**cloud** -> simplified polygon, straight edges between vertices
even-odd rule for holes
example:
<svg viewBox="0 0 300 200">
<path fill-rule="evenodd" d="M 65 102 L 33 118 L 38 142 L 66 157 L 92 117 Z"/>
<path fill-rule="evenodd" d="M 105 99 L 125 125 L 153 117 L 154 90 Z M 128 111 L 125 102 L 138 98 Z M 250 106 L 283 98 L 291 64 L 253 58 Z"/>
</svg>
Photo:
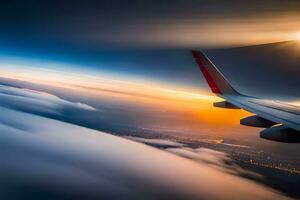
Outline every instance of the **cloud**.
<svg viewBox="0 0 300 200">
<path fill-rule="evenodd" d="M 194 149 L 186 147 L 182 148 L 167 148 L 166 151 L 170 152 L 177 155 L 190 159 L 202 164 L 209 165 L 209 166 L 230 174 L 241 176 L 246 176 L 253 179 L 260 179 L 264 178 L 260 175 L 256 173 L 242 168 L 236 164 L 235 163 L 226 153 L 206 148 L 198 148 Z"/>
<path fill-rule="evenodd" d="M 25 105 L 35 110 L 47 111 L 52 112 L 56 112 L 66 107 L 76 109 L 93 111 L 97 111 L 97 109 L 89 105 L 79 102 L 71 102 L 60 98 L 54 95 L 44 92 L 29 89 L 12 87 L 0 85 L 0 95 L 1 99 L 0 104 L 3 105 L 9 105 L 12 107 L 19 107 L 24 108 Z"/>
<path fill-rule="evenodd" d="M 99 110 L 87 104 L 79 102 L 75 102 L 77 103 L 71 103 L 75 105 L 73 106 L 76 106 L 82 109 L 91 110 L 91 111 L 95 111 Z"/>
<path fill-rule="evenodd" d="M 234 175 L 243 176 L 257 180 L 262 179 L 262 176 L 256 173 L 242 168 L 235 163 L 226 153 L 218 151 L 211 149 L 200 147 L 202 148 L 190 148 L 185 144 L 179 142 L 175 142 L 167 139 L 154 139 L 128 136 L 130 137 L 126 137 L 126 138 L 139 142 L 158 148 L 162 148 L 166 151 L 171 153 L 197 162 L 203 165 L 207 165 L 214 168 L 224 172 L 229 173 Z"/>
<path fill-rule="evenodd" d="M 113 118 L 113 113 L 109 112 L 112 110 L 105 110 L 106 107 L 99 103 L 95 107 L 90 105 L 84 102 L 91 102 L 92 98 L 86 97 L 80 103 L 76 100 L 79 95 L 75 93 L 73 97 L 68 96 L 69 93 L 64 90 L 57 96 L 47 92 L 42 92 L 44 88 L 40 89 L 37 85 L 36 89 L 26 89 L 27 85 L 17 84 L 14 86 L 6 86 L 0 84 L 0 106 L 19 111 L 53 119 L 65 122 L 70 123 L 89 128 L 99 130 L 116 129 L 120 126 L 121 122 L 116 123 L 112 120 L 118 120 L 118 118 Z M 64 97 L 65 98 L 60 98 L 59 96 Z M 70 101 L 65 99 L 72 99 Z M 114 123 L 111 125 L 112 121 Z M 104 113 L 106 114 L 104 117 Z"/>
<path fill-rule="evenodd" d="M 146 197 L 150 199 L 244 199 L 289 199 L 281 194 L 269 188 L 243 178 L 229 174 L 217 168 L 211 167 L 204 162 L 220 164 L 217 158 L 227 160 L 221 153 L 205 149 L 198 149 L 193 153 L 186 150 L 182 152 L 203 162 L 196 162 L 132 141 L 82 127 L 6 108 L 0 106 L 0 144 L 1 148 L 0 155 L 0 188 L 1 186 L 0 197 L 4 199 L 17 199 L 25 197 L 29 199 L 67 199 L 140 199 Z M 23 126 L 27 125 L 27 129 L 13 128 Z M 2 123 L 4 121 L 10 122 L 10 124 Z"/>
<path fill-rule="evenodd" d="M 0 182 L 0 197 L 7 199 L 15 199 L 26 194 L 29 199 L 44 199 L 53 195 L 64 198 L 83 199 L 115 198 L 136 199 L 147 197 L 151 199 L 173 198 L 180 199 L 233 199 L 238 199 L 246 197 L 250 199 L 281 199 L 286 197 L 266 186 L 261 185 L 238 176 L 242 174 L 237 167 L 232 164 L 230 159 L 224 154 L 206 149 L 189 149 L 182 143 L 160 139 L 129 138 L 157 147 L 164 148 L 172 154 L 136 142 L 110 135 L 100 131 L 95 131 L 83 127 L 88 127 L 100 130 L 104 126 L 99 121 L 100 111 L 84 103 L 68 101 L 51 94 L 34 90 L 4 86 L 0 86 L 0 175 L 4 175 Z M 216 190 L 225 192 L 215 193 Z"/>
<path fill-rule="evenodd" d="M 140 137 L 136 137 L 128 136 L 126 138 L 139 142 L 150 145 L 155 147 L 162 148 L 182 147 L 186 146 L 184 144 L 172 141 L 163 139 L 149 139 Z"/>
</svg>

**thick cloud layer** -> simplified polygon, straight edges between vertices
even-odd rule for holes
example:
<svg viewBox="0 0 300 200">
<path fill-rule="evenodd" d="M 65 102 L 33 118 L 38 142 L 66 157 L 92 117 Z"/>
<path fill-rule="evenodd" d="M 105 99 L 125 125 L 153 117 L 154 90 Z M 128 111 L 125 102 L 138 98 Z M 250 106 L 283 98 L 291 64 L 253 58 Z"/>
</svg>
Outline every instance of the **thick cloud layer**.
<svg viewBox="0 0 300 200">
<path fill-rule="evenodd" d="M 89 111 L 97 111 L 97 109 L 89 105 L 79 102 L 73 102 L 67 101 L 56 96 L 48 93 L 32 90 L 27 89 L 15 88 L 7 86 L 0 86 L 0 99 L 1 97 L 0 105 L 5 105 L 6 107 L 10 107 L 14 109 L 27 109 L 27 112 L 41 112 L 58 113 L 64 109 L 86 110 Z"/>
<path fill-rule="evenodd" d="M 0 194 L 1 198 L 10 199 L 62 199 L 66 198 L 81 199 L 118 198 L 129 199 L 146 197 L 150 199 L 165 198 L 189 199 L 193 198 L 200 199 L 256 199 L 284 199 L 282 195 L 264 186 L 228 173 L 219 158 L 221 153 L 200 149 L 191 156 L 187 156 L 186 149 L 178 150 L 177 154 L 181 154 L 191 158 L 196 155 L 198 160 L 210 160 L 216 167 L 212 167 L 204 162 L 196 162 L 134 142 L 97 131 L 31 114 L 29 113 L 55 113 L 59 114 L 62 107 L 70 107 L 67 109 L 93 110 L 89 106 L 68 102 L 52 95 L 30 90 L 7 87 L 1 87 L 0 128 L 0 172 L 1 178 L 0 183 L 1 189 Z M 160 140 L 161 145 L 167 144 L 179 147 L 177 143 L 166 143 Z M 21 106 L 23 106 L 22 112 L 18 111 Z M 169 151 L 174 153 L 174 149 Z"/>
<path fill-rule="evenodd" d="M 257 180 L 261 180 L 263 177 L 260 175 L 251 171 L 245 170 L 238 166 L 226 153 L 202 147 L 200 148 L 189 148 L 187 145 L 180 142 L 171 141 L 166 139 L 149 139 L 138 137 L 125 137 L 135 141 L 141 142 L 148 145 L 163 149 L 166 151 L 185 158 L 190 159 L 199 163 L 203 165 L 208 165 L 208 166 L 224 172 L 239 176 L 245 176 Z"/>
<path fill-rule="evenodd" d="M 287 198 L 268 188 L 242 178 L 224 172 L 215 168 L 179 157 L 144 145 L 104 133 L 30 114 L 24 113 L 1 107 L 0 120 L 0 143 L 1 147 L 0 156 L 0 170 L 1 178 L 0 183 L 1 187 L 0 196 L 5 199 L 62 199 L 66 198 L 79 199 L 120 198 L 124 199 L 141 198 L 146 197 L 150 199 L 165 198 L 188 199 L 284 199 Z M 4 120 L 11 123 L 2 123 Z"/>
<path fill-rule="evenodd" d="M 85 103 L 80 102 L 76 101 L 75 102 L 66 100 L 52 94 L 45 92 L 23 88 L 13 87 L 0 85 L 0 105 L 11 109 L 33 114 L 50 118 L 71 123 L 86 127 L 97 129 L 102 125 L 97 121 L 101 115 L 101 110 Z"/>
</svg>

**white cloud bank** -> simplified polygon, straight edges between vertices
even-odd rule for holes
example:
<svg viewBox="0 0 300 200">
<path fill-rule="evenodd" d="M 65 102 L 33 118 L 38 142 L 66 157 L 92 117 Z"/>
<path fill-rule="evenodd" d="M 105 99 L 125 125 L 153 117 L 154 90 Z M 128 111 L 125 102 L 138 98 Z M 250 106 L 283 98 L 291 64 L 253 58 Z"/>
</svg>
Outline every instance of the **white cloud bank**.
<svg viewBox="0 0 300 200">
<path fill-rule="evenodd" d="M 287 198 L 271 189 L 253 182 L 224 172 L 215 168 L 199 163 L 131 141 L 97 131 L 33 115 L 7 109 L 1 107 L 0 119 L 6 119 L 10 124 L 0 122 L 0 173 L 4 178 L 0 180 L 1 189 L 0 196 L 7 199 L 12 199 L 17 195 L 25 195 L 31 199 L 37 197 L 43 199 L 54 194 L 60 197 L 82 197 L 83 199 L 116 198 L 129 199 L 146 197 L 150 199 L 166 198 L 189 199 L 284 199 Z"/>
<path fill-rule="evenodd" d="M 132 141 L 97 131 L 24 112 L 28 106 L 31 110 L 37 108 L 42 111 L 60 112 L 61 106 L 72 106 L 82 109 L 87 107 L 62 100 L 52 95 L 20 89 L 0 87 L 0 148 L 0 199 L 112 199 L 195 199 L 242 199 L 246 200 L 259 199 L 289 199 L 283 195 L 267 187 L 246 179 L 228 173 L 221 169 L 205 164 L 209 161 L 222 167 L 222 162 L 215 157 L 220 158 L 224 156 L 204 149 L 193 152 L 183 149 L 175 153 L 202 161 L 197 162 Z M 17 106 L 23 107 L 22 112 L 18 111 Z M 160 145 L 165 143 L 159 140 Z M 176 143 L 171 144 L 178 147 Z"/>
<path fill-rule="evenodd" d="M 78 102 L 71 102 L 60 98 L 54 95 L 48 93 L 32 90 L 22 88 L 18 88 L 0 85 L 0 105 L 7 106 L 9 105 L 14 108 L 22 108 L 22 109 L 26 108 L 31 109 L 35 111 L 39 111 L 58 112 L 62 109 L 65 108 L 85 110 L 92 111 L 97 111 L 97 109 L 91 106 L 84 103 Z"/>
</svg>

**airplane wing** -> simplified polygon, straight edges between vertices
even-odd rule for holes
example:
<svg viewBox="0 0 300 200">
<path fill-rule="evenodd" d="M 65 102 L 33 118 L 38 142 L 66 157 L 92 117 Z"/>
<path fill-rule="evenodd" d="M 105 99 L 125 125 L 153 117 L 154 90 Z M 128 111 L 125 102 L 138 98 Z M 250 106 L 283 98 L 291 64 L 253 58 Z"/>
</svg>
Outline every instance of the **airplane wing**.
<svg viewBox="0 0 300 200">
<path fill-rule="evenodd" d="M 242 125 L 267 128 L 261 132 L 261 137 L 263 138 L 281 142 L 287 142 L 291 143 L 296 142 L 300 142 L 300 107 L 283 102 L 274 100 L 263 99 L 244 95 L 235 90 L 221 73 L 205 54 L 199 51 L 192 50 L 193 57 L 201 70 L 207 82 L 213 93 L 222 98 L 226 101 L 214 103 L 214 106 L 225 108 L 241 108 L 257 115 L 245 118 L 240 121 Z"/>
</svg>

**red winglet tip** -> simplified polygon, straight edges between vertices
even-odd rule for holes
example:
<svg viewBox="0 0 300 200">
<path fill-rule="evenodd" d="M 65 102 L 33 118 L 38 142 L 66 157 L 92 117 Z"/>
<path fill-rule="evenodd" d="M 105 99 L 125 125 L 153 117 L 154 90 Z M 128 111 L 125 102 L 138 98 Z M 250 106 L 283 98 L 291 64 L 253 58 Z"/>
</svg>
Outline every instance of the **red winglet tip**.
<svg viewBox="0 0 300 200">
<path fill-rule="evenodd" d="M 196 50 L 191 50 L 193 56 L 195 60 L 203 74 L 209 86 L 213 93 L 218 94 L 222 94 L 222 93 L 218 87 L 214 80 L 207 70 L 202 60 L 200 55 L 199 54 Z"/>
</svg>

